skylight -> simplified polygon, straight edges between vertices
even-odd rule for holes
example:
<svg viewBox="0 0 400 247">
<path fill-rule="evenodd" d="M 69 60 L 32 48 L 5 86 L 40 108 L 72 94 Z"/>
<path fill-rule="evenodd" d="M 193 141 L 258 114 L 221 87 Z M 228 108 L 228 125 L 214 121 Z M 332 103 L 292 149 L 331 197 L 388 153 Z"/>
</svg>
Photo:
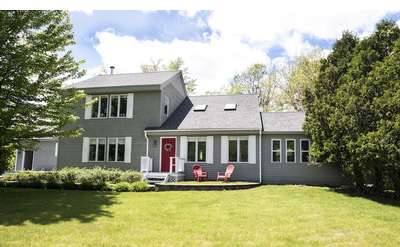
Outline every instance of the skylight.
<svg viewBox="0 0 400 247">
<path fill-rule="evenodd" d="M 224 108 L 225 111 L 231 111 L 236 110 L 236 108 L 237 104 L 230 103 L 232 104 L 226 104 Z"/>
<path fill-rule="evenodd" d="M 205 104 L 199 104 L 201 105 L 197 105 L 194 107 L 194 111 L 205 111 L 207 107 L 207 105 Z"/>
</svg>

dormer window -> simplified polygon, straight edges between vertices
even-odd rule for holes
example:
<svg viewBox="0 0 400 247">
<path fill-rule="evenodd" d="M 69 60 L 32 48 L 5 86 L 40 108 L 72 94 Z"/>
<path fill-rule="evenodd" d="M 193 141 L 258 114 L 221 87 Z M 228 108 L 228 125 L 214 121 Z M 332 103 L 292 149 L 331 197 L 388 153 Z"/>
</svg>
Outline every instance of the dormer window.
<svg viewBox="0 0 400 247">
<path fill-rule="evenodd" d="M 237 104 L 231 103 L 230 104 L 226 104 L 224 108 L 224 111 L 232 111 L 236 110 Z"/>
<path fill-rule="evenodd" d="M 194 107 L 194 111 L 206 111 L 207 107 L 207 105 L 205 104 L 199 104 L 201 105 L 197 105 Z"/>
</svg>

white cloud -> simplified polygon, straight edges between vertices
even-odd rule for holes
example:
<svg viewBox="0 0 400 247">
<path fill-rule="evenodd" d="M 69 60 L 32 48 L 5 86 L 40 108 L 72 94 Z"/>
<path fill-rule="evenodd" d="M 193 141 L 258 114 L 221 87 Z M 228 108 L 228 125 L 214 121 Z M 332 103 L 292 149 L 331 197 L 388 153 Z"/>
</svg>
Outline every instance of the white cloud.
<svg viewBox="0 0 400 247">
<path fill-rule="evenodd" d="M 183 58 L 193 77 L 198 78 L 198 89 L 199 93 L 203 93 L 208 90 L 216 90 L 220 88 L 232 78 L 234 74 L 241 71 L 251 64 L 257 62 L 269 63 L 270 61 L 268 57 L 264 51 L 249 46 L 236 38 L 223 38 L 217 35 L 212 35 L 207 42 L 186 41 L 176 39 L 171 42 L 165 43 L 155 40 L 139 40 L 132 36 L 120 36 L 109 31 L 104 31 L 96 34 L 99 43 L 95 47 L 102 58 L 103 65 L 116 65 L 116 73 L 133 72 L 140 71 L 140 64 L 148 63 L 151 59 L 156 60 L 161 59 L 168 61 L 179 56 Z"/>
</svg>

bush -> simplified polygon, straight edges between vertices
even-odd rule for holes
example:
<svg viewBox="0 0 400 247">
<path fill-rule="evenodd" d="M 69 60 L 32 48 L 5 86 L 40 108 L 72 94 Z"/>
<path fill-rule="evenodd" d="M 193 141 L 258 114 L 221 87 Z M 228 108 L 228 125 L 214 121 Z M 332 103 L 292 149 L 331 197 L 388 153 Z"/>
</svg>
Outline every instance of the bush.
<svg viewBox="0 0 400 247">
<path fill-rule="evenodd" d="M 5 175 L 0 180 L 6 183 L 14 182 L 18 187 L 43 188 L 86 189 L 93 190 L 101 190 L 108 189 L 108 184 L 116 184 L 125 182 L 131 186 L 132 183 L 141 182 L 142 178 L 140 173 L 132 170 L 124 171 L 113 169 L 106 169 L 98 167 L 92 168 L 84 168 L 70 167 L 68 168 L 64 168 L 58 171 L 26 171 L 15 173 L 10 173 Z M 142 191 L 143 188 L 138 185 L 134 185 L 137 186 L 131 190 L 135 190 Z M 145 186 L 147 189 L 147 184 L 143 182 Z M 132 189 L 129 186 L 128 192 Z"/>
<path fill-rule="evenodd" d="M 146 182 L 142 181 L 139 181 L 137 182 L 130 183 L 126 182 L 122 182 L 114 184 L 107 184 L 107 189 L 110 190 L 117 192 L 128 192 L 126 191 L 140 192 L 147 191 L 148 189 L 148 185 Z"/>
</svg>

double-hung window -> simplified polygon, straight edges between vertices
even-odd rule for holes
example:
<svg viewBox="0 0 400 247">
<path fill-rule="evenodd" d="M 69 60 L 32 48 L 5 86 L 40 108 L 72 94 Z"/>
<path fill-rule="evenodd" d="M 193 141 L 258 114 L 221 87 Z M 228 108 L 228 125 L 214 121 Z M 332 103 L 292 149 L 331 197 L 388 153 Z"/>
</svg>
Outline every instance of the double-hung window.
<svg viewBox="0 0 400 247">
<path fill-rule="evenodd" d="M 310 140 L 308 139 L 304 139 L 300 140 L 300 146 L 301 162 L 304 163 L 308 163 L 310 159 L 310 153 L 309 155 L 310 145 Z"/>
<path fill-rule="evenodd" d="M 125 155 L 125 138 L 109 138 L 108 141 L 108 161 L 124 161 Z"/>
<path fill-rule="evenodd" d="M 271 142 L 271 147 L 272 163 L 280 163 L 281 161 L 281 140 L 279 139 L 272 139 Z"/>
<path fill-rule="evenodd" d="M 188 146 L 187 144 L 188 149 L 187 156 L 187 160 L 190 162 L 205 162 L 206 160 L 206 137 L 190 137 L 192 138 L 188 138 Z"/>
<path fill-rule="evenodd" d="M 90 138 L 89 141 L 89 161 L 105 161 L 106 140 L 105 138 Z"/>
<path fill-rule="evenodd" d="M 228 144 L 228 161 L 231 162 L 248 162 L 248 137 L 229 137 Z"/>
<path fill-rule="evenodd" d="M 110 117 L 119 117 L 124 118 L 122 117 L 127 117 L 127 109 L 128 95 L 111 95 L 111 100 L 110 113 Z"/>
<path fill-rule="evenodd" d="M 108 107 L 108 96 L 95 96 L 93 97 L 94 103 L 93 101 L 92 108 L 91 117 L 94 118 L 105 118 L 107 117 Z"/>
<path fill-rule="evenodd" d="M 295 139 L 286 139 L 286 162 L 289 163 L 295 163 L 296 161 L 296 144 Z"/>
</svg>

